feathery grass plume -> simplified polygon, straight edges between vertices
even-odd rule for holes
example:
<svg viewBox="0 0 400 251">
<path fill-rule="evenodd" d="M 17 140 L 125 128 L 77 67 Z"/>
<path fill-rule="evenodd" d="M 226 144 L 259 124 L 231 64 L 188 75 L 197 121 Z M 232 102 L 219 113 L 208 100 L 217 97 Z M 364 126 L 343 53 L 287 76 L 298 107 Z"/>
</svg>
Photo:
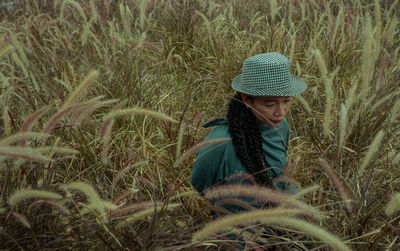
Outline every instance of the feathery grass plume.
<svg viewBox="0 0 400 251">
<path fill-rule="evenodd" d="M 225 142 L 229 140 L 231 140 L 231 138 L 219 138 L 215 139 L 204 142 L 197 144 L 189 149 L 184 153 L 181 156 L 174 164 L 175 168 L 176 167 L 183 161 L 190 156 L 195 153 L 200 149 L 205 146 L 213 144 Z"/>
<path fill-rule="evenodd" d="M 339 123 L 340 127 L 339 142 L 339 147 L 342 147 L 344 143 L 345 138 L 347 133 L 347 113 L 346 107 L 343 103 L 341 106 L 340 115 Z"/>
<path fill-rule="evenodd" d="M 336 187 L 338 189 L 341 196 L 345 202 L 347 208 L 350 212 L 352 209 L 352 200 L 350 195 L 347 191 L 343 183 L 335 173 L 329 165 L 326 160 L 322 159 L 319 160 L 319 161 L 322 166 L 324 167 L 326 172 L 327 172 L 328 176 L 332 182 Z"/>
<path fill-rule="evenodd" d="M 62 107 L 61 110 L 71 106 L 75 104 L 78 99 L 86 90 L 91 85 L 96 81 L 99 76 L 99 72 L 95 70 L 91 70 L 93 71 L 89 72 L 81 83 L 76 89 L 69 97 Z"/>
<path fill-rule="evenodd" d="M 169 198 L 169 201 L 174 201 L 172 200 L 179 199 L 185 197 L 200 197 L 198 192 L 193 190 L 192 191 L 188 191 L 179 193 L 177 193 Z"/>
<path fill-rule="evenodd" d="M 142 203 L 137 203 L 124 206 L 121 207 L 111 211 L 109 215 L 110 219 L 111 218 L 121 217 L 129 213 L 133 213 L 133 212 L 145 210 L 150 208 L 153 209 L 154 209 L 155 205 L 153 204 L 156 204 L 156 206 L 162 208 L 160 207 L 164 204 L 160 202 L 140 202 Z"/>
<path fill-rule="evenodd" d="M 328 72 L 325 61 L 321 53 L 317 48 L 314 53 L 319 69 L 320 70 L 323 81 L 326 81 L 328 73 Z"/>
<path fill-rule="evenodd" d="M 149 162 L 147 161 L 141 161 L 143 162 L 139 162 L 124 168 L 121 170 L 120 171 L 113 180 L 112 183 L 112 187 L 114 188 L 123 175 L 128 172 L 132 169 L 141 166 L 145 165 Z"/>
<path fill-rule="evenodd" d="M 68 209 L 62 205 L 55 202 L 51 200 L 45 200 L 39 199 L 41 200 L 36 200 L 30 204 L 28 208 L 28 212 L 34 207 L 38 205 L 45 204 L 49 205 L 56 209 L 61 213 L 65 215 L 68 215 L 70 213 Z"/>
<path fill-rule="evenodd" d="M 50 136 L 49 134 L 36 132 L 19 132 L 21 133 L 16 133 L 9 136 L 0 140 L 0 146 L 4 146 L 9 145 L 17 141 L 25 140 L 35 138 L 42 138 Z"/>
<path fill-rule="evenodd" d="M 98 194 L 91 185 L 81 182 L 75 182 L 62 186 L 62 189 L 67 190 L 75 190 L 81 192 L 87 196 L 89 203 L 92 207 L 93 209 L 97 211 L 104 220 L 106 219 L 105 210 L 103 203 Z"/>
<path fill-rule="evenodd" d="M 10 213 L 15 217 L 15 219 L 21 223 L 26 227 L 29 229 L 31 229 L 31 226 L 27 219 L 24 215 L 14 212 Z"/>
<path fill-rule="evenodd" d="M 375 14 L 374 16 L 376 21 L 375 26 L 375 35 L 376 39 L 375 50 L 375 55 L 377 56 L 379 55 L 380 47 L 381 33 L 382 25 L 381 12 L 381 8 L 379 2 L 379 0 L 375 0 L 374 9 Z"/>
<path fill-rule="evenodd" d="M 105 116 L 105 119 L 113 118 L 123 116 L 140 114 L 141 115 L 146 115 L 153 118 L 162 120 L 174 123 L 179 123 L 176 120 L 163 113 L 159 112 L 157 112 L 142 108 L 138 107 L 134 107 L 132 108 L 128 108 L 116 111 L 111 112 Z"/>
<path fill-rule="evenodd" d="M 330 40 L 331 41 L 330 46 L 331 49 L 333 50 L 337 40 L 336 35 L 337 37 L 337 32 L 339 27 L 342 22 L 341 22 L 343 14 L 343 8 L 344 7 L 340 6 L 339 13 L 337 15 L 334 29 L 333 30 Z"/>
<path fill-rule="evenodd" d="M 101 140 L 103 144 L 102 151 L 102 155 L 101 153 L 103 163 L 107 163 L 107 153 L 108 151 L 111 134 L 112 129 L 114 122 L 114 118 L 107 118 L 105 117 L 104 121 L 100 130 L 100 140 Z M 124 100 L 112 108 L 112 112 L 114 112 L 120 109 L 127 103 L 127 100 Z"/>
<path fill-rule="evenodd" d="M 80 123 L 93 112 L 98 109 L 109 105 L 114 103 L 118 101 L 119 100 L 114 99 L 113 100 L 109 100 L 96 103 L 90 105 L 79 111 L 79 113 L 73 114 L 71 116 L 71 123 Z"/>
<path fill-rule="evenodd" d="M 274 23 L 276 17 L 277 11 L 277 1 L 275 0 L 271 0 L 269 1 L 270 3 L 271 23 Z"/>
<path fill-rule="evenodd" d="M 361 78 L 361 92 L 364 103 L 367 97 L 370 86 L 369 85 L 373 72 L 374 60 L 373 55 L 373 51 L 374 41 L 373 34 L 370 17 L 369 18 L 369 14 L 366 18 L 365 25 L 363 33 L 364 39 L 362 59 Z"/>
<path fill-rule="evenodd" d="M 138 212 L 134 214 L 129 216 L 126 220 L 122 222 L 117 225 L 117 228 L 120 228 L 127 225 L 125 224 L 127 223 L 129 224 L 135 221 L 143 218 L 149 216 L 151 216 L 155 211 L 160 212 L 165 209 L 170 210 L 174 209 L 182 205 L 181 203 L 175 203 L 171 204 L 168 204 L 164 206 L 160 206 L 155 209 L 154 207 L 149 209 L 145 209 Z"/>
<path fill-rule="evenodd" d="M 301 198 L 305 195 L 309 193 L 317 191 L 320 187 L 319 185 L 316 185 L 312 186 L 302 189 L 298 192 L 295 194 L 291 195 L 292 197 L 297 198 Z"/>
<path fill-rule="evenodd" d="M 371 114 L 372 113 L 380 107 L 381 105 L 386 104 L 392 100 L 395 100 L 397 95 L 399 95 L 400 93 L 400 91 L 396 92 L 393 92 L 389 95 L 386 96 L 382 98 L 377 102 L 374 104 L 370 110 Z M 392 110 L 395 109 L 396 105 L 398 105 L 400 99 L 397 98 L 397 103 L 393 106 Z M 391 112 L 391 114 L 396 114 L 393 112 Z M 373 101 L 373 99 L 370 100 Z"/>
<path fill-rule="evenodd" d="M 74 149 L 67 148 L 63 147 L 53 146 L 44 146 L 46 147 L 41 147 L 35 148 L 36 151 L 42 154 L 51 155 L 53 154 L 49 154 L 50 152 L 53 153 L 62 154 L 66 154 L 75 155 L 80 153 L 80 152 Z"/>
<path fill-rule="evenodd" d="M 268 219 L 273 218 L 278 218 L 284 216 L 293 216 L 301 214 L 304 211 L 297 209 L 292 209 L 274 208 L 272 209 L 254 210 L 249 212 L 245 212 L 238 214 L 231 215 L 215 220 L 208 224 L 199 231 L 192 236 L 192 242 L 197 242 L 205 240 L 210 236 L 217 233 L 226 232 L 230 231 L 233 228 L 240 225 L 250 225 L 259 222 L 263 222 Z"/>
<path fill-rule="evenodd" d="M 13 51 L 14 47 L 10 45 L 9 45 L 1 49 L 0 50 L 0 60 L 4 57 L 8 55 L 9 53 Z"/>
<path fill-rule="evenodd" d="M 385 212 L 388 216 L 392 216 L 395 213 L 400 210 L 400 193 L 398 193 L 393 195 L 389 203 L 386 205 Z"/>
<path fill-rule="evenodd" d="M 35 149 L 25 147 L 9 146 L 0 146 L 0 156 L 5 156 L 9 157 L 26 159 L 28 160 L 40 162 L 47 163 L 51 161 L 51 159 L 46 156 L 41 155 L 41 153 Z"/>
<path fill-rule="evenodd" d="M 176 159 L 178 159 L 178 158 L 181 153 L 182 144 L 185 128 L 186 130 L 186 127 L 184 123 L 182 123 L 179 129 L 177 140 L 176 155 Z"/>
<path fill-rule="evenodd" d="M 400 99 L 397 99 L 397 100 L 390 112 L 389 119 L 390 117 L 389 123 L 392 124 L 396 119 L 399 115 L 400 111 Z"/>
<path fill-rule="evenodd" d="M 17 50 L 19 55 L 20 56 L 18 57 L 16 53 L 15 56 L 22 59 L 21 63 L 25 66 L 30 64 L 29 63 L 23 48 L 16 35 L 13 30 L 8 29 L 8 33 L 11 39 L 13 45 Z"/>
<path fill-rule="evenodd" d="M 368 150 L 366 154 L 365 155 L 364 159 L 358 172 L 358 177 L 362 176 L 363 172 L 364 174 L 365 169 L 372 159 L 372 158 L 378 150 L 380 146 L 380 144 L 383 138 L 384 134 L 384 133 L 381 129 L 374 138 L 371 144 L 368 148 Z"/>
<path fill-rule="evenodd" d="M 91 17 L 91 18 L 90 22 L 96 22 L 98 19 L 98 15 L 96 9 L 96 5 L 94 0 L 90 0 Z"/>
<path fill-rule="evenodd" d="M 100 130 L 100 139 L 102 140 L 103 144 L 102 151 L 102 155 L 101 153 L 103 163 L 106 163 L 107 161 L 107 156 L 110 140 L 112 128 L 114 123 L 114 119 L 112 118 L 110 118 L 105 120 Z"/>
<path fill-rule="evenodd" d="M 263 187 L 256 185 L 224 185 L 211 188 L 205 191 L 205 198 L 210 200 L 226 198 L 250 198 L 254 199 L 259 202 L 270 202 L 275 203 L 279 205 L 297 208 L 301 209 L 308 215 L 313 217 L 317 219 L 322 219 L 326 217 L 315 208 L 308 205 L 301 201 L 297 200 L 289 195 L 284 194 L 269 188 Z"/>
<path fill-rule="evenodd" d="M 80 210 L 80 214 L 83 215 L 87 214 L 91 212 L 96 209 L 96 205 L 90 204 L 78 203 L 84 207 Z M 107 201 L 101 200 L 100 203 L 104 209 L 104 210 L 108 211 L 112 211 L 118 209 L 118 206 L 112 203 Z"/>
<path fill-rule="evenodd" d="M 315 237 L 321 240 L 325 243 L 331 246 L 334 250 L 347 251 L 352 251 L 345 243 L 335 236 L 328 232 L 324 229 L 314 224 L 312 224 L 306 221 L 301 219 L 297 219 L 293 217 L 269 217 L 263 221 L 268 225 L 277 226 L 281 226 L 300 231 Z"/>
<path fill-rule="evenodd" d="M 11 133 L 11 120 L 8 113 L 8 109 L 6 106 L 3 111 L 2 117 L 3 121 L 4 131 L 5 131 L 5 135 L 10 135 Z"/>
<path fill-rule="evenodd" d="M 62 198 L 63 197 L 59 194 L 53 192 L 45 191 L 30 189 L 22 189 L 21 190 L 14 192 L 10 197 L 9 196 L 8 203 L 13 206 L 22 201 L 22 200 L 33 199 L 41 199 L 58 200 Z"/>
<path fill-rule="evenodd" d="M 290 49 L 289 58 L 290 65 L 293 65 L 293 56 L 295 51 L 296 37 L 296 33 L 292 35 L 291 40 L 291 45 Z M 290 1 L 290 6 L 292 6 L 292 4 Z M 290 16 L 290 13 L 289 14 Z"/>
<path fill-rule="evenodd" d="M 30 131 L 34 123 L 50 108 L 47 106 L 44 107 L 38 110 L 33 113 L 26 119 L 21 127 L 21 132 L 25 132 Z"/>
<path fill-rule="evenodd" d="M 143 29 L 145 26 L 145 22 L 147 21 L 146 12 L 146 8 L 148 4 L 148 1 L 146 0 L 142 0 L 140 3 L 139 10 L 140 8 L 139 20 L 139 24 L 141 29 Z"/>
<path fill-rule="evenodd" d="M 308 113 L 312 115 L 313 113 L 311 108 L 307 101 L 301 96 L 299 95 L 300 96 L 296 96 L 296 100 L 298 100 L 303 106 Z"/>
<path fill-rule="evenodd" d="M 61 20 L 64 19 L 64 12 L 66 4 L 69 4 L 75 8 L 83 19 L 85 19 L 84 20 L 86 24 L 87 18 L 83 9 L 79 3 L 73 0 L 63 0 L 60 9 L 60 18 Z"/>
<path fill-rule="evenodd" d="M 29 77 L 28 70 L 27 71 L 26 66 L 15 52 L 13 51 L 11 54 L 11 56 L 13 60 L 21 69 L 23 73 L 25 78 L 28 78 Z"/>
<path fill-rule="evenodd" d="M 54 128 L 56 123 L 66 116 L 73 108 L 72 106 L 66 108 L 61 110 L 52 116 L 48 121 L 43 130 L 44 133 L 50 133 Z"/>
<path fill-rule="evenodd" d="M 123 26 L 125 32 L 129 34 L 131 34 L 131 28 L 130 21 L 132 17 L 132 15 L 129 9 L 129 6 L 125 6 L 122 2 L 119 6 L 120 13 Z"/>
</svg>

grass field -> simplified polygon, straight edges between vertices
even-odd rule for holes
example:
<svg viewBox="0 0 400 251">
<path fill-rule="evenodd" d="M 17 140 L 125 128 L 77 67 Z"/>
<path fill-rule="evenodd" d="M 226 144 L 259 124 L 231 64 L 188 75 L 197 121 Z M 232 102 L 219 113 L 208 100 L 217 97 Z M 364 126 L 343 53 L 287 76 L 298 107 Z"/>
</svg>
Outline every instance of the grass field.
<svg viewBox="0 0 400 251">
<path fill-rule="evenodd" d="M 400 162 L 400 2 L 384 0 L 295 0 L 291 1 L 217 0 L 91 0 L 85 1 L 63 0 L 19 1 L 0 5 L 0 238 L 0 249 L 21 250 L 87 249 L 98 250 L 209 250 L 243 248 L 260 251 L 275 243 L 289 250 L 399 250 Z M 234 95 L 230 82 L 240 71 L 243 59 L 256 54 L 277 51 L 290 58 L 293 74 L 302 78 L 309 85 L 305 93 L 295 98 L 287 119 L 292 129 L 288 157 L 292 162 L 286 173 L 288 180 L 295 180 L 302 189 L 303 199 L 279 194 L 266 188 L 239 186 L 210 191 L 207 198 L 253 193 L 260 201 L 276 201 L 280 208 L 257 210 L 213 220 L 208 213 L 211 206 L 191 188 L 189 181 L 196 148 L 208 132 L 200 126 L 211 119 L 225 115 L 229 99 Z M 265 225 L 272 231 L 269 235 L 262 234 Z"/>
</svg>

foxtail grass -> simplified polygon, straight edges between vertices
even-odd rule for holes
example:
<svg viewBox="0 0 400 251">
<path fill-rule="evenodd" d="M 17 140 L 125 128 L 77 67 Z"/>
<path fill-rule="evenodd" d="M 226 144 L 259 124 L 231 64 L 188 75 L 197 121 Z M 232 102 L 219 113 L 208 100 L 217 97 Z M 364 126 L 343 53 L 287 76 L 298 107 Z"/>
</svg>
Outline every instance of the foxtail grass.
<svg viewBox="0 0 400 251">
<path fill-rule="evenodd" d="M 301 210 L 297 209 L 290 209 L 274 208 L 276 209 L 271 209 L 255 210 L 238 214 L 227 216 L 209 223 L 203 228 L 192 236 L 192 242 L 197 242 L 202 241 L 208 239 L 212 235 L 223 232 L 227 232 L 233 228 L 240 225 L 250 225 L 259 222 L 265 222 L 267 219 L 272 218 L 286 216 L 293 216 L 305 213 Z"/>
<path fill-rule="evenodd" d="M 28 221 L 26 217 L 26 216 L 23 215 L 15 212 L 10 213 L 15 217 L 15 219 L 19 222 L 24 226 L 29 229 L 31 229 L 31 225 Z"/>
<path fill-rule="evenodd" d="M 187 158 L 195 153 L 203 147 L 213 144 L 226 142 L 227 141 L 232 139 L 228 138 L 217 138 L 219 139 L 215 139 L 200 143 L 192 147 L 182 154 L 179 159 L 177 159 L 174 165 L 175 167 L 177 166 L 183 161 Z M 200 155 L 199 157 L 201 157 Z"/>
<path fill-rule="evenodd" d="M 11 146 L 0 146 L 0 156 L 3 156 L 15 158 L 20 158 L 32 161 L 42 162 L 43 163 L 47 163 L 51 161 L 52 160 L 48 157 L 43 155 L 38 151 L 35 149 L 25 147 Z"/>
<path fill-rule="evenodd" d="M 31 139 L 35 138 L 39 139 L 44 138 L 50 136 L 49 134 L 37 132 L 22 132 L 20 133 L 16 133 L 9 136 L 0 140 L 0 146 L 5 146 L 10 145 L 18 141 Z"/>
<path fill-rule="evenodd" d="M 385 133 L 382 130 L 377 133 L 367 151 L 364 158 L 358 171 L 358 177 L 362 176 L 364 174 L 365 170 L 372 159 L 378 150 Z"/>
<path fill-rule="evenodd" d="M 106 219 L 105 210 L 103 203 L 98 194 L 91 185 L 81 182 L 75 182 L 65 185 L 63 185 L 62 188 L 67 191 L 72 190 L 78 191 L 86 195 L 88 199 L 89 203 L 93 209 L 99 213 L 100 217 L 101 217 L 105 220 Z"/>
<path fill-rule="evenodd" d="M 83 95 L 83 94 L 89 87 L 91 85 L 97 80 L 99 76 L 99 72 L 95 70 L 93 70 L 86 75 L 84 79 L 81 83 L 69 97 L 65 102 L 63 105 L 62 110 L 67 108 L 75 104 L 79 98 L 79 97 Z"/>
<path fill-rule="evenodd" d="M 400 193 L 399 193 L 392 195 L 391 199 L 387 205 L 386 204 L 385 213 L 390 216 L 391 216 L 400 210 Z"/>
<path fill-rule="evenodd" d="M 218 200 L 226 198 L 249 198 L 253 199 L 258 202 L 264 202 L 262 203 L 270 202 L 287 207 L 292 207 L 304 210 L 308 215 L 317 219 L 322 219 L 326 217 L 315 208 L 312 207 L 290 196 L 276 191 L 268 188 L 252 185 L 225 185 L 223 186 L 219 186 L 209 189 L 205 193 L 205 197 L 210 200 Z"/>
<path fill-rule="evenodd" d="M 30 212 L 31 209 L 39 205 L 49 205 L 54 208 L 58 210 L 61 214 L 68 215 L 70 214 L 70 212 L 65 206 L 60 203 L 58 203 L 52 200 L 44 199 L 38 199 L 40 200 L 36 200 L 30 204 L 28 208 L 28 212 Z"/>
<path fill-rule="evenodd" d="M 338 190 L 341 196 L 345 202 L 346 204 L 347 209 L 350 211 L 352 210 L 352 200 L 350 195 L 345 187 L 343 183 L 340 179 L 335 173 L 330 166 L 326 160 L 322 159 L 320 159 L 320 163 L 325 169 L 326 173 L 327 173 L 329 178 Z"/>
<path fill-rule="evenodd" d="M 58 200 L 62 198 L 63 197 L 59 194 L 53 192 L 37 190 L 29 189 L 23 189 L 13 193 L 9 198 L 8 201 L 9 204 L 14 206 L 15 205 L 24 200 L 31 199 L 41 199 Z"/>
</svg>

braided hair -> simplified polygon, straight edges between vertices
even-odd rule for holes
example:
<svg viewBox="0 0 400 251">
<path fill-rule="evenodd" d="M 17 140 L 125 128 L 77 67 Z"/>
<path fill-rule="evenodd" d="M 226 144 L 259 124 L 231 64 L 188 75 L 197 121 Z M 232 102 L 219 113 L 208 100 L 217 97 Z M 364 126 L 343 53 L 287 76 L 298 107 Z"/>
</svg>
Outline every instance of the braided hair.
<svg viewBox="0 0 400 251">
<path fill-rule="evenodd" d="M 263 152 L 262 145 L 263 141 L 260 129 L 258 125 L 257 120 L 251 111 L 243 102 L 241 97 L 241 93 L 237 92 L 231 100 L 229 106 L 227 114 L 228 126 L 228 130 L 232 138 L 232 141 L 236 154 L 248 172 L 253 175 L 257 183 L 263 186 L 272 187 L 272 183 L 271 178 L 265 168 L 266 162 L 265 156 Z M 251 101 L 253 97 L 249 96 Z"/>
</svg>

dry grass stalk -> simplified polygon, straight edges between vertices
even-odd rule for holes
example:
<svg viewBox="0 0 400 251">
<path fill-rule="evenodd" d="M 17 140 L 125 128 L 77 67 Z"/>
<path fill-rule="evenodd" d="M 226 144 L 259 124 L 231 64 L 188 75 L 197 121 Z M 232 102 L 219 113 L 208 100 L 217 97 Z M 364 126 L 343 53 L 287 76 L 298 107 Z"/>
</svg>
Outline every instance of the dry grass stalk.
<svg viewBox="0 0 400 251">
<path fill-rule="evenodd" d="M 215 139 L 204 142 L 197 144 L 189 149 L 184 153 L 181 156 L 175 163 L 174 165 L 175 167 L 177 166 L 183 161 L 190 156 L 195 153 L 203 147 L 208 145 L 225 142 L 229 140 L 231 140 L 231 138 L 219 138 Z"/>
<path fill-rule="evenodd" d="M 346 204 L 347 209 L 350 211 L 352 210 L 352 200 L 350 195 L 342 182 L 329 165 L 326 160 L 322 159 L 320 159 L 320 164 L 324 167 L 326 172 L 327 172 L 328 176 L 332 182 L 336 187 L 338 189 L 341 196 L 345 202 Z"/>
<path fill-rule="evenodd" d="M 29 189 L 22 189 L 20 190 L 15 192 L 9 197 L 8 202 L 9 204 L 14 206 L 15 205 L 23 200 L 32 199 L 34 198 L 39 199 L 43 199 L 58 200 L 62 198 L 62 196 L 58 194 L 53 192 L 37 190 Z"/>
<path fill-rule="evenodd" d="M 112 187 L 114 188 L 117 184 L 118 182 L 124 174 L 128 172 L 132 169 L 141 166 L 145 165 L 149 162 L 147 161 L 142 161 L 129 166 L 122 169 L 113 180 L 112 183 Z"/>
<path fill-rule="evenodd" d="M 377 133 L 377 134 L 374 138 L 371 144 L 368 148 L 368 150 L 365 156 L 358 172 L 358 177 L 362 176 L 366 168 L 372 159 L 375 154 L 378 150 L 381 142 L 385 133 L 382 130 Z"/>
<path fill-rule="evenodd" d="M 276 209 L 271 209 L 255 210 L 238 214 L 227 216 L 211 222 L 199 231 L 192 236 L 192 242 L 197 242 L 205 240 L 211 235 L 223 232 L 228 232 L 233 228 L 237 226 L 244 225 L 250 225 L 259 222 L 263 222 L 270 218 L 274 218 L 284 216 L 294 216 L 303 213 L 303 211 L 298 209 L 290 209 L 274 208 Z"/>
<path fill-rule="evenodd" d="M 79 151 L 72 149 L 63 147 L 53 146 L 46 146 L 44 147 L 39 147 L 35 149 L 38 152 L 42 154 L 47 154 L 45 155 L 50 156 L 55 153 L 62 154 L 66 154 L 75 155 L 80 153 Z M 72 157 L 71 155 L 70 157 Z"/>
<path fill-rule="evenodd" d="M 0 156 L 4 156 L 16 158 L 20 158 L 29 160 L 34 161 L 46 163 L 50 162 L 51 160 L 49 157 L 41 155 L 41 153 L 35 149 L 28 148 L 26 147 L 8 146 L 4 146 L 4 147 L 0 146 Z"/>
</svg>

